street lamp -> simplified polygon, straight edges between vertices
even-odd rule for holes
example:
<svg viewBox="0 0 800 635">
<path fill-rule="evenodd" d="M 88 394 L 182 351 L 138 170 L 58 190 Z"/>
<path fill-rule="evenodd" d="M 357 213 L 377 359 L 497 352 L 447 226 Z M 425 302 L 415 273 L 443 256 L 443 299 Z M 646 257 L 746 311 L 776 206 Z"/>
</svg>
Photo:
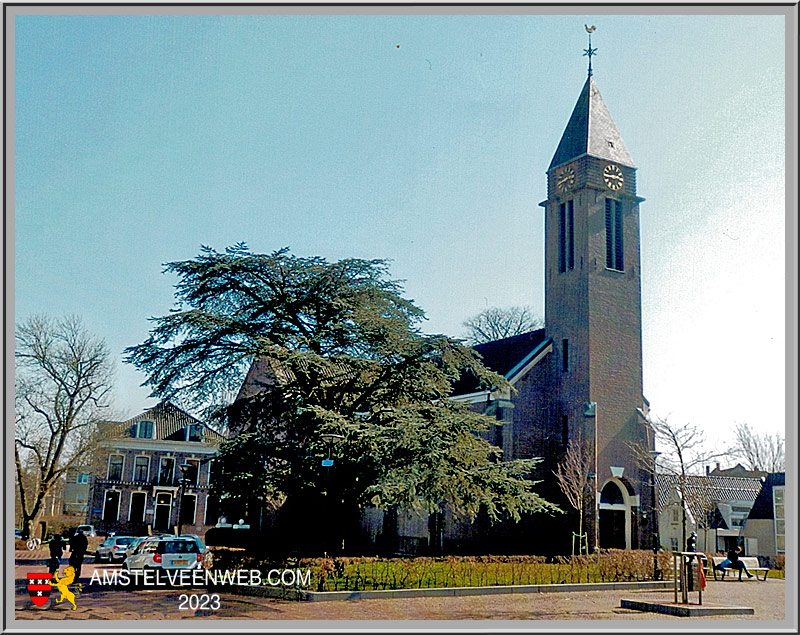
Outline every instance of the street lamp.
<svg viewBox="0 0 800 635">
<path fill-rule="evenodd" d="M 651 482 L 651 526 L 652 538 L 653 560 L 653 579 L 656 580 L 658 573 L 658 563 L 657 556 L 659 545 L 659 538 L 658 527 L 659 515 L 657 510 L 656 489 L 656 464 L 657 458 L 661 453 L 655 450 L 647 451 L 652 459 Z"/>
<path fill-rule="evenodd" d="M 333 459 L 331 458 L 332 446 L 334 442 L 346 438 L 342 435 L 333 433 L 326 433 L 319 436 L 327 443 L 328 451 L 328 458 L 321 461 L 322 468 L 332 468 L 334 463 Z M 326 505 L 328 509 L 328 515 L 329 521 L 333 519 L 331 498 L 329 490 L 330 486 L 330 470 L 326 470 L 325 475 L 325 489 Z M 333 532 L 331 532 L 330 545 L 328 546 L 333 547 Z"/>
<path fill-rule="evenodd" d="M 182 515 L 183 497 L 186 480 L 186 472 L 193 467 L 191 464 L 184 462 L 178 466 L 181 472 L 181 477 L 179 485 L 179 494 L 178 517 L 178 535 L 180 536 L 182 532 Z"/>
<path fill-rule="evenodd" d="M 592 419 L 592 430 L 593 446 L 592 450 L 593 458 L 593 471 L 589 476 L 593 481 L 593 489 L 592 493 L 593 497 L 592 505 L 593 515 L 592 525 L 593 533 L 593 552 L 597 552 L 599 548 L 599 518 L 598 499 L 599 495 L 598 462 L 598 424 L 597 403 L 592 401 L 588 401 L 583 403 L 583 413 L 585 420 Z"/>
</svg>

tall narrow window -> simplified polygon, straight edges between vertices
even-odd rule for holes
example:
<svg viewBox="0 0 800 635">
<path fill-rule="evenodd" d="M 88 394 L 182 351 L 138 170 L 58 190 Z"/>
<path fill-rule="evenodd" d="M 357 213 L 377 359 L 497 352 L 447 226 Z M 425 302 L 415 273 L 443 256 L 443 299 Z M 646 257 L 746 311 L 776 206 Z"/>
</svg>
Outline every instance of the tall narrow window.
<svg viewBox="0 0 800 635">
<path fill-rule="evenodd" d="M 108 463 L 108 475 L 107 480 L 112 481 L 118 481 L 122 480 L 122 474 L 124 459 L 122 455 L 110 455 Z"/>
<path fill-rule="evenodd" d="M 571 200 L 566 203 L 559 204 L 559 272 L 564 272 L 568 269 L 574 269 L 575 258 L 574 257 L 574 201 Z"/>
<path fill-rule="evenodd" d="M 562 371 L 565 372 L 569 371 L 569 339 L 562 339 Z"/>
<path fill-rule="evenodd" d="M 165 457 L 161 459 L 159 471 L 158 482 L 159 485 L 172 485 L 174 477 L 174 459 Z"/>
<path fill-rule="evenodd" d="M 149 466 L 150 458 L 145 456 L 136 456 L 134 462 L 134 481 L 139 482 L 146 482 L 148 478 Z"/>
<path fill-rule="evenodd" d="M 144 522 L 144 518 L 146 498 L 147 494 L 144 492 L 132 492 L 130 500 L 129 521 L 137 523 L 141 523 Z"/>
<path fill-rule="evenodd" d="M 559 207 L 559 272 L 566 272 L 566 203 L 561 203 Z"/>
<path fill-rule="evenodd" d="M 561 419 L 562 427 L 562 445 L 566 447 L 569 442 L 569 434 L 568 415 L 562 415 L 562 421 Z"/>
<path fill-rule="evenodd" d="M 621 202 L 611 199 L 606 199 L 605 205 L 606 217 L 606 267 L 613 270 L 624 271 L 623 250 L 623 241 L 622 206 Z"/>
<path fill-rule="evenodd" d="M 568 239 L 567 252 L 568 268 L 573 271 L 575 262 L 574 253 L 574 201 L 570 200 L 568 203 L 567 228 L 567 241 Z"/>
</svg>

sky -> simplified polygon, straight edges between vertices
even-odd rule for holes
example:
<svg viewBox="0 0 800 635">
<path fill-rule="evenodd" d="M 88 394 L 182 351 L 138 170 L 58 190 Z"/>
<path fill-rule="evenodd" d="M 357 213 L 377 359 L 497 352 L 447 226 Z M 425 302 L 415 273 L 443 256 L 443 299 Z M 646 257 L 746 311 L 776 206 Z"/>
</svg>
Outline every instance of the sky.
<svg viewBox="0 0 800 635">
<path fill-rule="evenodd" d="M 640 197 L 644 389 L 655 415 L 702 426 L 710 445 L 727 444 L 738 421 L 764 432 L 783 432 L 786 420 L 785 24 L 782 15 L 591 15 L 57 15 L 15 16 L 14 310 L 16 322 L 38 313 L 81 315 L 88 329 L 106 339 L 116 363 L 115 401 L 119 414 L 130 417 L 155 404 L 140 373 L 123 361 L 123 348 L 145 341 L 153 318 L 173 308 L 175 277 L 162 272 L 166 262 L 193 258 L 204 244 L 220 250 L 239 241 L 264 254 L 288 245 L 297 256 L 389 258 L 392 277 L 404 280 L 405 294 L 426 312 L 425 332 L 464 336 L 462 321 L 487 307 L 525 305 L 544 316 L 543 217 L 547 168 L 586 78 L 586 25 L 594 25 L 594 78 L 635 163 Z"/>
</svg>

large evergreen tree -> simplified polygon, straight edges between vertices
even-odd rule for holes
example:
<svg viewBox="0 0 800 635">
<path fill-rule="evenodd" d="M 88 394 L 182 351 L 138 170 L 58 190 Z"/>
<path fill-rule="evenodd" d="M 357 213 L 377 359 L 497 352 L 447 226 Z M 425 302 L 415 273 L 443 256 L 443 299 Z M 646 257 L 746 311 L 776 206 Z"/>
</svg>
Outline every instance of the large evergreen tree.
<svg viewBox="0 0 800 635">
<path fill-rule="evenodd" d="M 177 274 L 176 307 L 168 315 L 158 317 L 147 341 L 127 349 L 127 360 L 145 372 L 154 395 L 199 408 L 236 432 L 220 451 L 218 462 L 225 476 L 217 480 L 216 493 L 230 500 L 243 497 L 287 510 L 309 510 L 332 531 L 356 520 L 359 507 L 402 508 L 438 512 L 447 507 L 460 516 L 473 517 L 482 511 L 492 520 L 555 508 L 535 494 L 530 476 L 537 459 L 502 461 L 501 451 L 478 435 L 492 420 L 448 399 L 452 383 L 467 374 L 483 387 L 508 389 L 505 379 L 483 367 L 474 352 L 449 336 L 424 334 L 418 329 L 424 313 L 402 295 L 400 282 L 389 279 L 386 261 L 351 259 L 330 263 L 320 257 L 298 258 L 285 249 L 269 254 L 256 254 L 240 243 L 221 252 L 204 247 L 198 258 L 166 264 L 166 271 Z M 264 372 L 251 376 L 249 393 L 233 400 L 255 360 Z M 315 522 L 299 513 L 295 527 Z M 322 459 L 333 459 L 333 466 L 322 467 Z"/>
</svg>

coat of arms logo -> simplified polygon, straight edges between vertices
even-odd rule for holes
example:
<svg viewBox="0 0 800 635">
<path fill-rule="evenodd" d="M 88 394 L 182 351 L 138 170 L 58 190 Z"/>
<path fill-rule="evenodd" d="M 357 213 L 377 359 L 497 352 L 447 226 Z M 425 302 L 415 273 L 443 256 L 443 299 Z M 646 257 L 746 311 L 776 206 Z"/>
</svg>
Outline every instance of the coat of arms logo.
<svg viewBox="0 0 800 635">
<path fill-rule="evenodd" d="M 47 602 L 50 596 L 51 590 L 51 582 L 52 574 L 48 573 L 27 573 L 28 585 L 28 590 L 33 603 L 37 606 L 44 606 Z"/>
</svg>

